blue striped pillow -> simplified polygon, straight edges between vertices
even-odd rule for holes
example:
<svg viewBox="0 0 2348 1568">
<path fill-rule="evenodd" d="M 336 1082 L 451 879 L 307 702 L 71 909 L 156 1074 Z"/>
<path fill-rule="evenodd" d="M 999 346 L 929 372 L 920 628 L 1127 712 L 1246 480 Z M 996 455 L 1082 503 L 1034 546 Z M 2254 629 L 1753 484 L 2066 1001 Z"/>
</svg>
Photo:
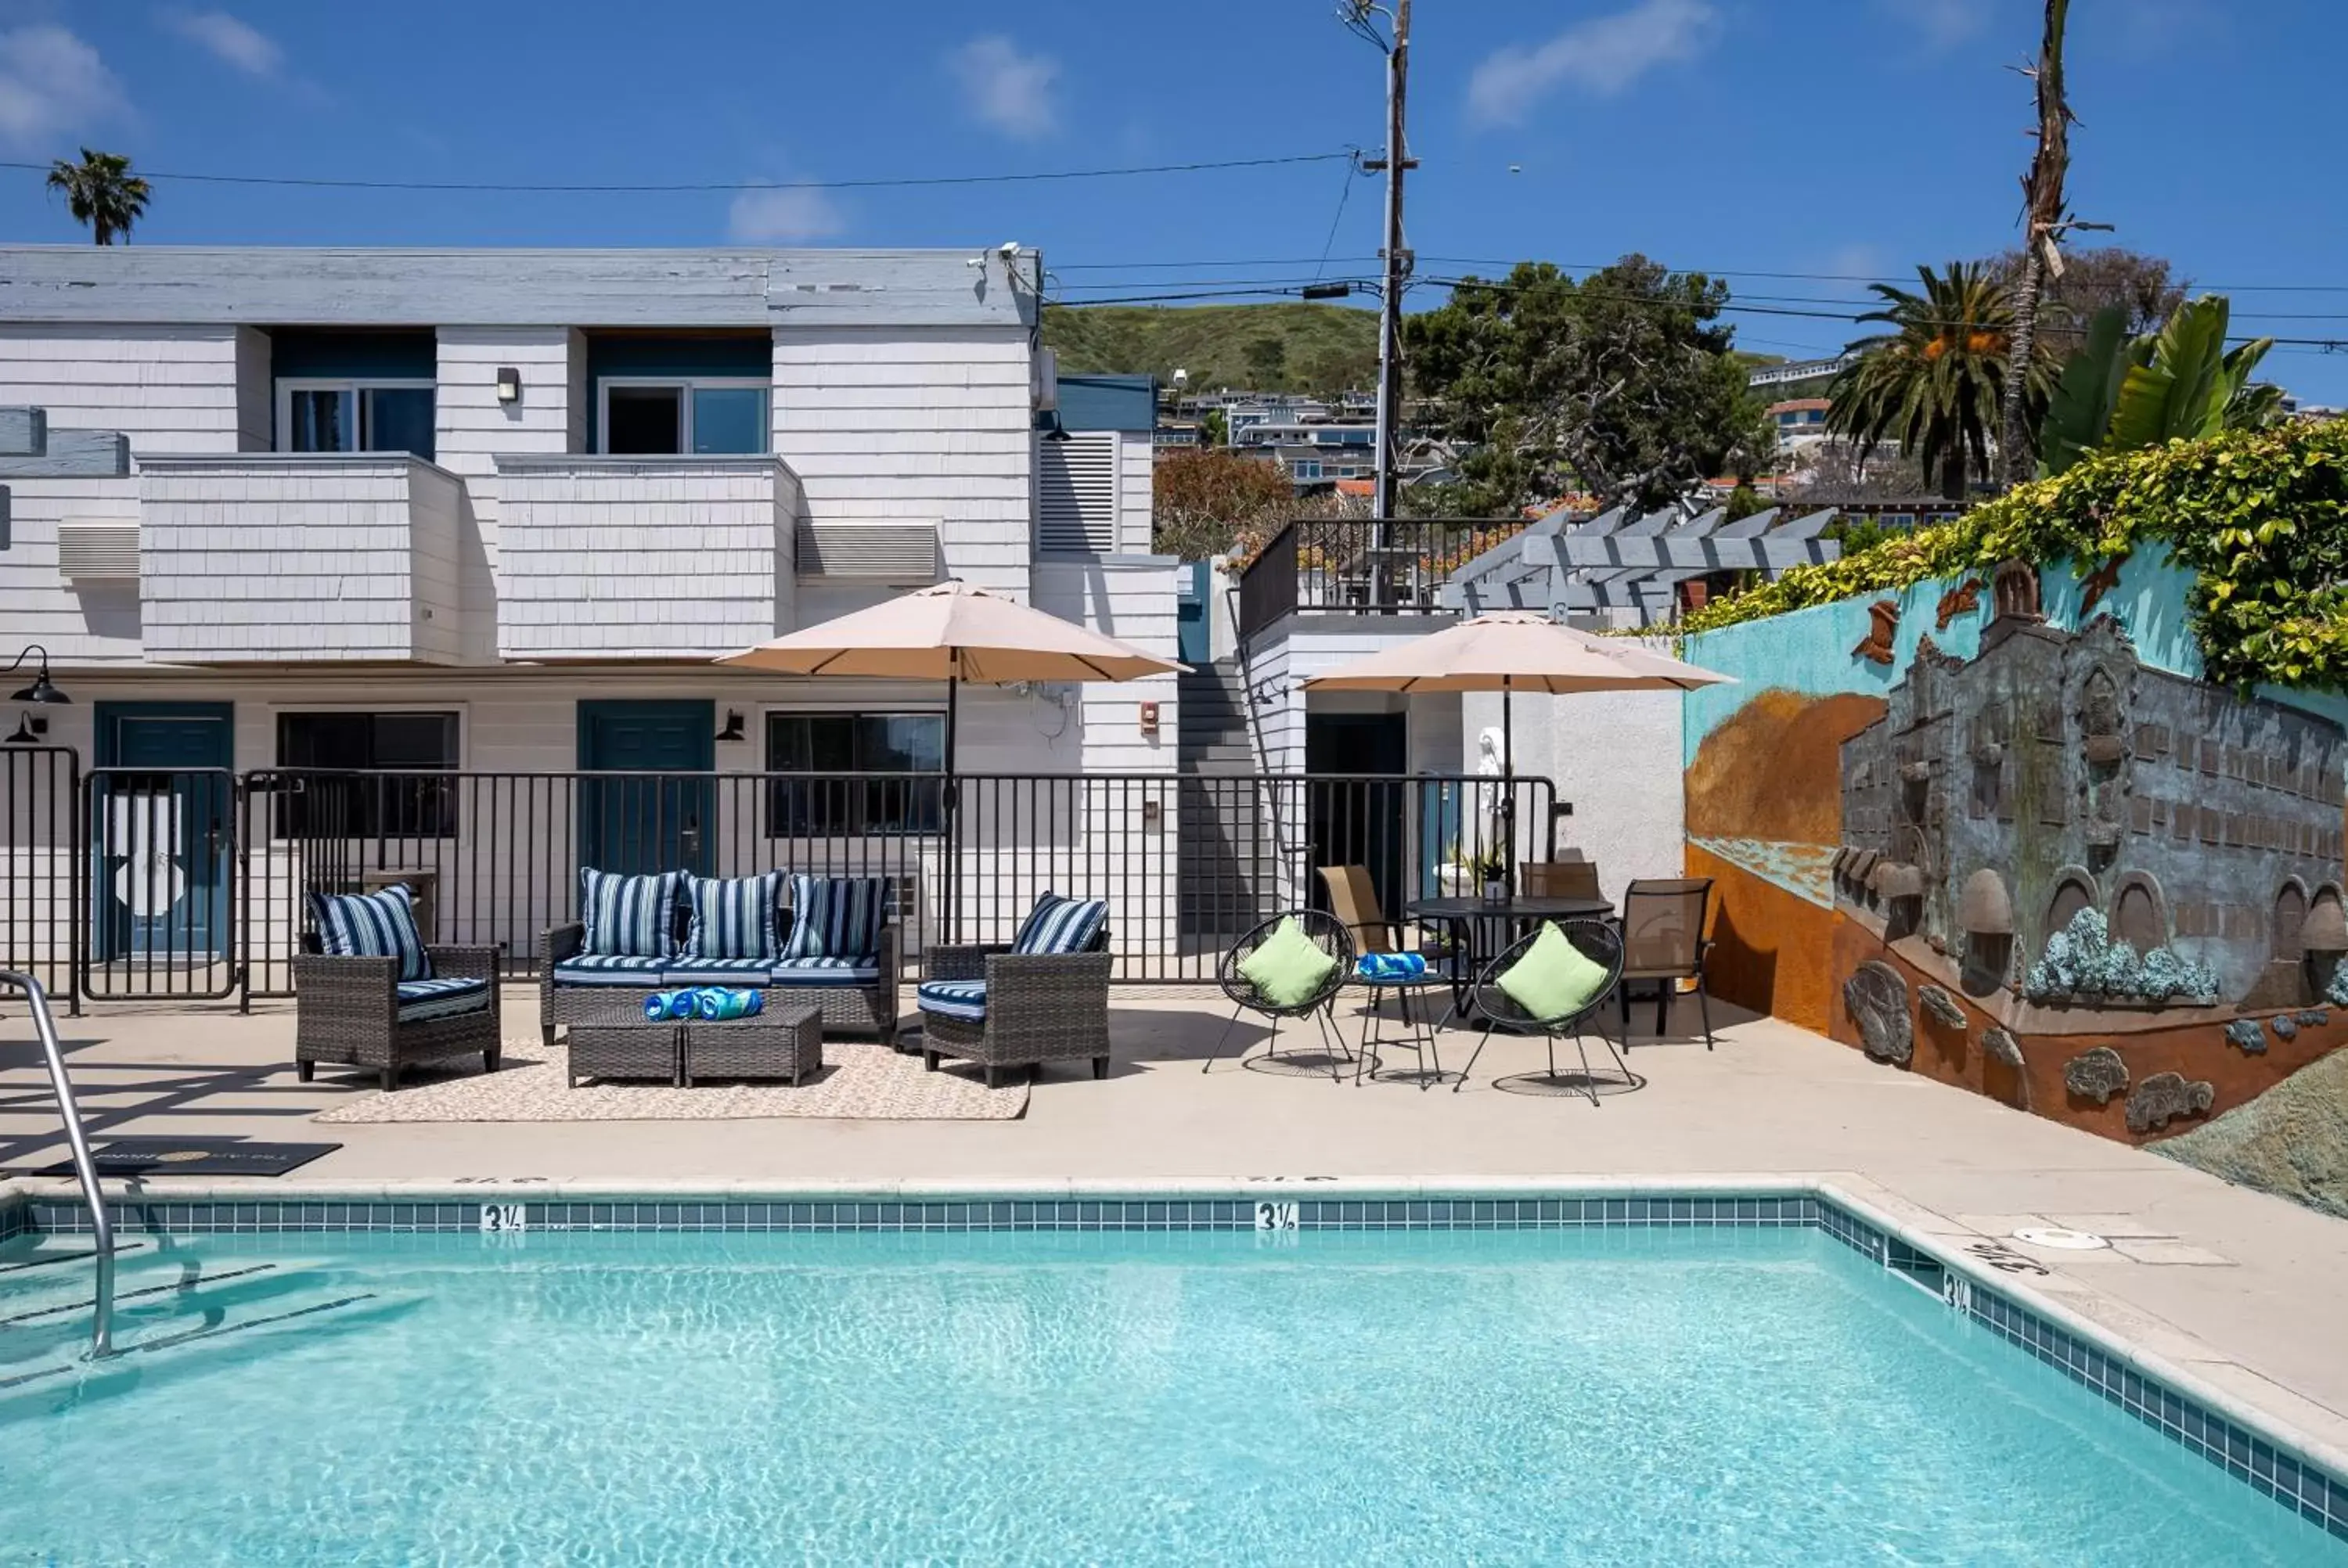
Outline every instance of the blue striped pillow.
<svg viewBox="0 0 2348 1568">
<path fill-rule="evenodd" d="M 681 871 L 627 876 L 582 868 L 581 912 L 585 927 L 584 954 L 666 958 L 672 955 L 674 908 Z"/>
<path fill-rule="evenodd" d="M 386 957 L 399 959 L 398 981 L 416 981 L 432 979 L 431 968 L 414 915 L 410 889 L 403 883 L 366 895 L 306 895 L 322 952 L 334 957 Z"/>
<path fill-rule="evenodd" d="M 781 959 L 785 964 L 819 958 L 870 959 L 877 955 L 886 914 L 887 877 L 824 877 L 796 872 L 790 876 L 794 924 Z"/>
<path fill-rule="evenodd" d="M 784 872 L 775 871 L 747 877 L 726 879 L 688 876 L 686 886 L 691 906 L 691 921 L 682 955 L 688 958 L 773 960 L 778 957 L 778 907 Z"/>
<path fill-rule="evenodd" d="M 1106 900 L 1068 898 L 1048 892 L 1043 895 L 1020 928 L 1014 944 L 1014 952 L 1025 955 L 1064 955 L 1086 951 L 1099 933 L 1107 917 L 1107 907 Z"/>
</svg>

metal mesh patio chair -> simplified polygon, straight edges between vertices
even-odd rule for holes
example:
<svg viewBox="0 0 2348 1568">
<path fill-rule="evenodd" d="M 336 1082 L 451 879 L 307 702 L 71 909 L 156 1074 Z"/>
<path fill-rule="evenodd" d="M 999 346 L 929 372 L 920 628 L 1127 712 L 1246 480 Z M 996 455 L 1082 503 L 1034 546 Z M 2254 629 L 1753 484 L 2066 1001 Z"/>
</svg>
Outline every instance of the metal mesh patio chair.
<svg viewBox="0 0 2348 1568">
<path fill-rule="evenodd" d="M 1621 919 L 1624 957 L 1620 1001 L 1626 1049 L 1630 1043 L 1631 989 L 1634 983 L 1653 983 L 1657 989 L 1657 1037 L 1668 1032 L 1670 1002 L 1680 980 L 1694 980 L 1708 1051 L 1714 1045 L 1704 972 L 1705 959 L 1712 943 L 1704 935 L 1708 899 L 1713 884 L 1709 878 L 1636 879 L 1626 887 Z"/>
<path fill-rule="evenodd" d="M 1596 1106 L 1598 1080 L 1591 1071 L 1586 1051 L 1585 1029 L 1597 1032 L 1629 1084 L 1636 1081 L 1612 1039 L 1604 1034 L 1601 1021 L 1609 992 L 1620 988 L 1623 960 L 1622 940 L 1612 923 L 1595 919 L 1572 919 L 1552 923 L 1584 956 L 1609 971 L 1609 983 L 1598 989 L 1582 1007 L 1569 1015 L 1536 1019 L 1498 986 L 1498 980 L 1541 935 L 1538 929 L 1511 944 L 1483 968 L 1476 982 L 1473 1003 L 1485 1029 L 1466 1070 L 1470 1072 L 1492 1032 L 1544 1036 L 1548 1052 L 1548 1079 L 1558 1081 L 1555 1048 L 1559 1036 L 1570 1031 L 1581 1057 L 1582 1087 Z"/>
<path fill-rule="evenodd" d="M 1281 1020 L 1313 1017 L 1330 1052 L 1332 1078 L 1342 1081 L 1337 1062 L 1351 1058 L 1332 1022 L 1334 999 L 1350 977 L 1355 954 L 1349 927 L 1333 915 L 1304 908 L 1274 916 L 1247 933 L 1220 961 L 1217 979 L 1226 997 L 1234 1002 L 1234 1012 L 1217 1045 L 1202 1064 L 1202 1072 L 1209 1071 L 1243 1014 L 1251 1011 L 1271 1020 L 1272 1031 L 1266 1041 L 1266 1056 L 1275 1055 Z M 1285 1006 L 1266 998 L 1240 972 L 1239 966 L 1268 938 L 1284 919 L 1292 917 L 1306 936 L 1338 962 L 1323 984 L 1309 998 Z"/>
</svg>

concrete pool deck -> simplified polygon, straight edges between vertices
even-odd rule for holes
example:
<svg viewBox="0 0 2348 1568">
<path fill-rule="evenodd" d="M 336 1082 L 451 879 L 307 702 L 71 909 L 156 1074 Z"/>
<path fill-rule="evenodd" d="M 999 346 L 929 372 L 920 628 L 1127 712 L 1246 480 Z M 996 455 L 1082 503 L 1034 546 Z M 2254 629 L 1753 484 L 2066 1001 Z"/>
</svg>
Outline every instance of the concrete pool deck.
<svg viewBox="0 0 2348 1568">
<path fill-rule="evenodd" d="M 2348 1290 L 2348 1225 L 2174 1163 L 1869 1061 L 1858 1052 L 1772 1019 L 1724 1017 L 1716 1051 L 1682 1034 L 1630 1053 L 1643 1087 L 1603 1101 L 1496 1088 L 1495 1079 L 1540 1066 L 1538 1041 L 1496 1040 L 1463 1092 L 1254 1071 L 1226 1061 L 1200 1072 L 1227 1018 L 1206 994 L 1117 998 L 1112 1076 L 1096 1083 L 1082 1062 L 1049 1070 L 1021 1119 L 1008 1122 L 633 1122 L 317 1125 L 310 1116 L 374 1089 L 371 1075 L 293 1076 L 293 1006 L 110 1004 L 58 1022 L 93 1135 L 230 1136 L 344 1145 L 283 1183 L 252 1182 L 251 1190 L 521 1180 L 666 1189 L 739 1184 L 1036 1183 L 1334 1176 L 1468 1184 L 1505 1179 L 1828 1181 L 1912 1231 L 1965 1248 L 1998 1240 L 2026 1286 L 2335 1451 L 2348 1451 L 2348 1342 L 2336 1327 Z M 24 1177 L 66 1157 L 53 1103 L 22 1006 L 0 1006 L 0 1173 Z M 2033 1248 L 2010 1237 L 2029 1225 L 2095 1231 L 2113 1245 L 2086 1254 Z M 534 1040 L 534 990 L 515 986 L 505 996 L 510 1040 Z M 146 1183 L 149 1192 L 237 1184 L 204 1178 Z M 1472 1036 L 1447 1037 L 1446 1065 L 1465 1061 Z"/>
</svg>

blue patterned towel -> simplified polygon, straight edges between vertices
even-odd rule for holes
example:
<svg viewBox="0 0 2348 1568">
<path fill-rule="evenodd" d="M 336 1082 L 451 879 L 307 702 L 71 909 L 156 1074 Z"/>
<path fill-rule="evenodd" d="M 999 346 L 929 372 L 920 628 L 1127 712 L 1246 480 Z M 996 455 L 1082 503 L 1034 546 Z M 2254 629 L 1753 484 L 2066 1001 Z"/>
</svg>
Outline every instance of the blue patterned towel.
<svg viewBox="0 0 2348 1568">
<path fill-rule="evenodd" d="M 1356 973 L 1358 978 L 1372 980 L 1416 980 L 1424 978 L 1427 971 L 1427 961 L 1424 956 L 1415 953 L 1380 953 L 1364 954 L 1357 959 Z"/>
<path fill-rule="evenodd" d="M 692 1017 L 702 1021 L 719 1021 L 743 1019 L 758 1015 L 763 1010 L 763 992 L 756 989 L 731 989 L 716 987 L 703 987 L 694 992 L 695 1009 Z"/>
<path fill-rule="evenodd" d="M 652 992 L 645 998 L 644 1007 L 644 1016 L 648 1021 L 682 1020 L 695 1017 L 697 991 L 692 989 Z"/>
</svg>

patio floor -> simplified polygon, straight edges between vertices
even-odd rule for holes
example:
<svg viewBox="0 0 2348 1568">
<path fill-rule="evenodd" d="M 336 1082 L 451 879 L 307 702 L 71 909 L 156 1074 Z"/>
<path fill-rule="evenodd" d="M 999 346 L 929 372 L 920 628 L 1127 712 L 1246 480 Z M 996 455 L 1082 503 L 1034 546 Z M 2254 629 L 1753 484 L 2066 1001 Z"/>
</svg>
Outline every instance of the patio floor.
<svg viewBox="0 0 2348 1568">
<path fill-rule="evenodd" d="M 652 1184 L 1338 1176 L 1397 1178 L 1826 1176 L 1919 1230 L 2002 1238 L 2028 1224 L 2091 1230 L 2113 1239 L 2107 1251 L 2064 1254 L 2007 1244 L 2053 1272 L 2028 1284 L 2339 1451 L 2348 1453 L 2348 1342 L 2337 1331 L 2338 1303 L 2348 1298 L 2348 1225 L 2176 1164 L 1869 1061 L 1858 1052 L 1771 1019 L 1737 1018 L 1725 1006 L 1717 1051 L 1683 1035 L 1633 1048 L 1630 1062 L 1647 1082 L 1593 1109 L 1587 1100 L 1496 1087 L 1495 1078 L 1540 1067 L 1538 1042 L 1497 1041 L 1463 1092 L 1250 1070 L 1227 1060 L 1200 1072 L 1226 1018 L 1209 992 L 1117 998 L 1112 1076 L 1096 1083 L 1082 1062 L 1050 1069 L 1021 1120 L 996 1122 L 729 1121 L 317 1125 L 310 1115 L 374 1088 L 369 1075 L 294 1081 L 290 1002 L 240 1015 L 231 1007 L 112 1005 L 59 1022 L 94 1132 L 342 1143 L 286 1185 L 520 1178 Z M 0 1009 L 0 1172 L 24 1175 L 65 1157 L 28 1020 L 13 1006 Z M 505 995 L 509 1039 L 534 1039 L 534 990 L 518 986 Z M 1464 1062 L 1472 1037 L 1450 1034 L 1445 1063 Z"/>
</svg>

